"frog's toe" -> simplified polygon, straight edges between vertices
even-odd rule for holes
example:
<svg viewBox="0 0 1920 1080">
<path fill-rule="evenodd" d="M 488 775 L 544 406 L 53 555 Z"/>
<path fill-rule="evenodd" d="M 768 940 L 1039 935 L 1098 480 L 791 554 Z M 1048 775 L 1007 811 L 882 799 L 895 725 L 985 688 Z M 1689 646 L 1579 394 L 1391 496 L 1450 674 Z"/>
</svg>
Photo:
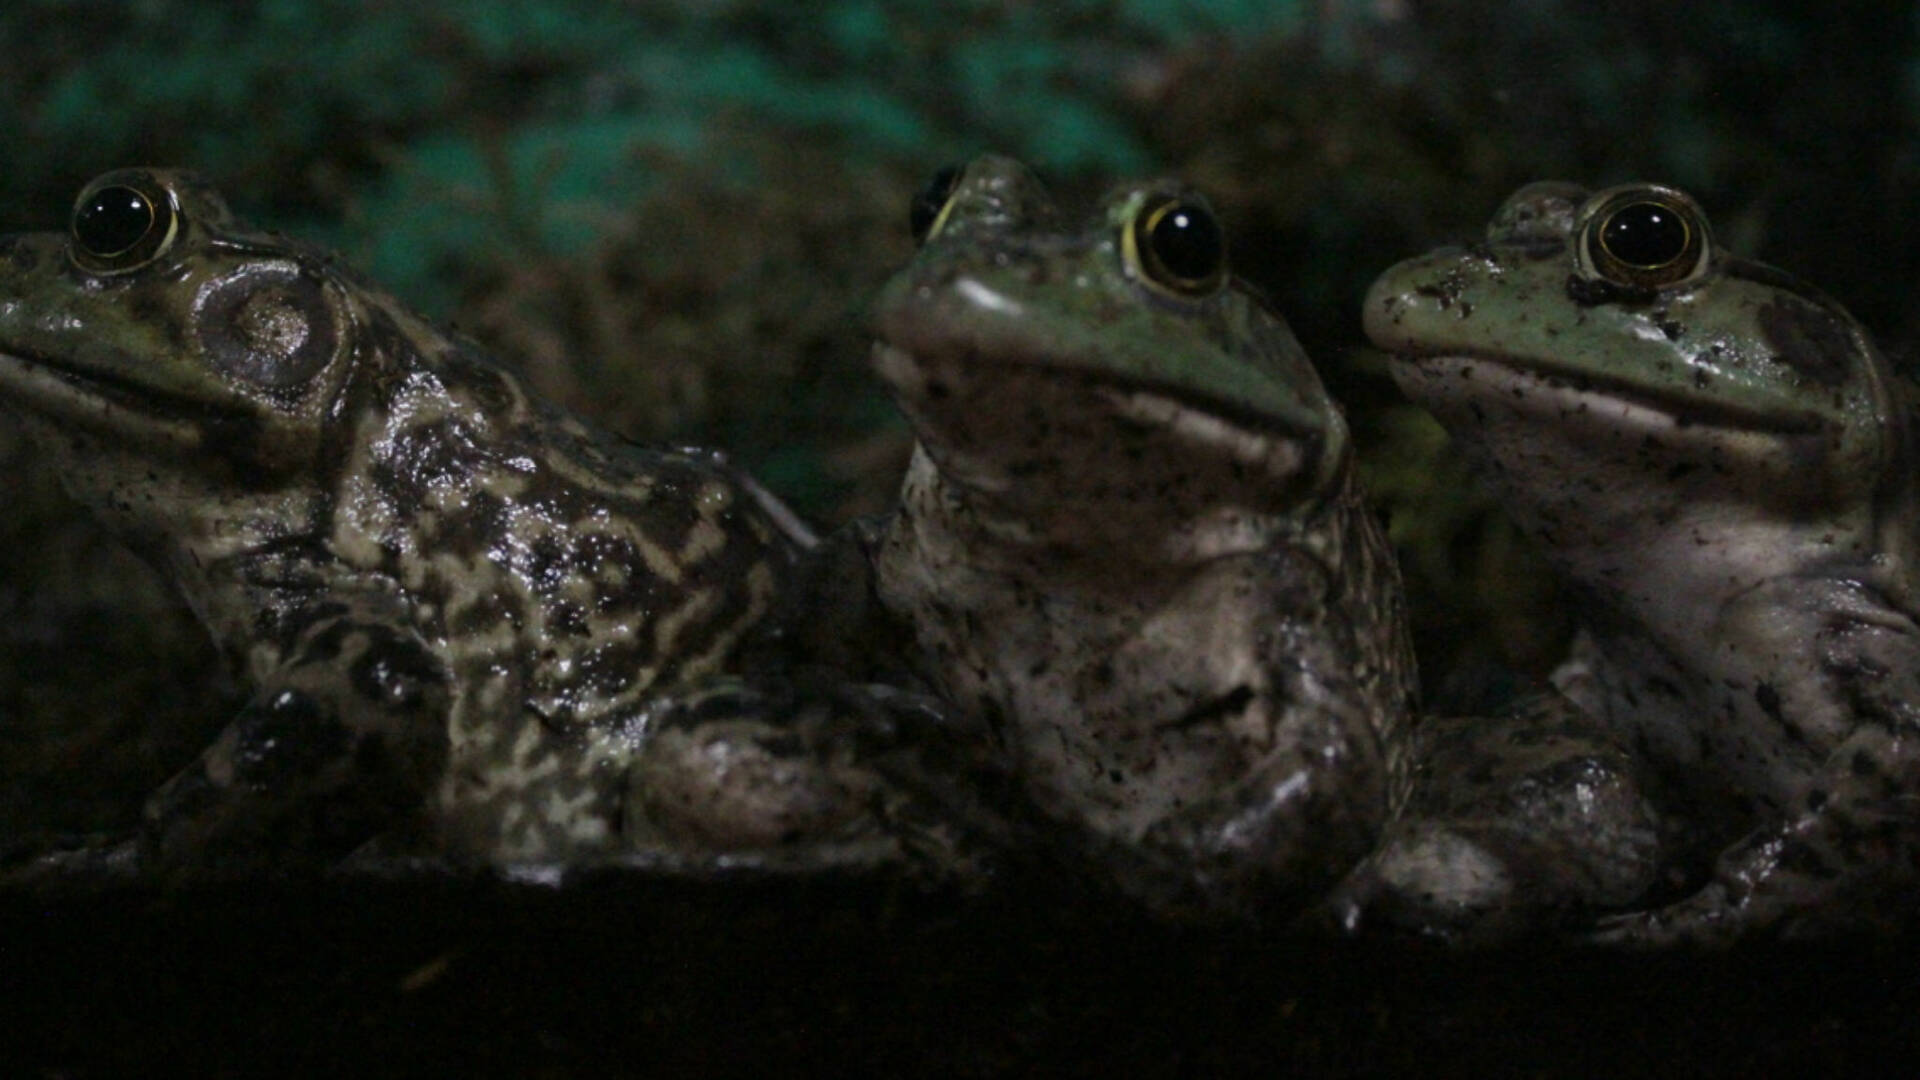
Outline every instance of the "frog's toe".
<svg viewBox="0 0 1920 1080">
<path fill-rule="evenodd" d="M 662 729 L 649 743 L 630 775 L 624 831 L 637 844 L 720 851 L 771 848 L 829 835 L 861 814 L 871 787 L 871 777 L 858 767 L 819 752 L 796 731 L 757 719 L 712 720 L 694 727 Z"/>
<path fill-rule="evenodd" d="M 1629 950 L 1657 950 L 1708 944 L 1688 920 L 1664 911 L 1628 913 L 1605 917 L 1597 922 L 1596 927 L 1585 939 L 1588 943 L 1602 947 Z"/>
<path fill-rule="evenodd" d="M 138 842 L 132 839 L 114 840 L 90 837 L 67 844 L 50 846 L 27 856 L 9 859 L 0 875 L 0 888 L 58 888 L 101 884 L 136 876 L 140 867 Z"/>
<path fill-rule="evenodd" d="M 1456 944 L 1482 943 L 1505 935 L 1513 886 L 1504 860 L 1460 832 L 1432 823 L 1420 823 L 1400 829 L 1336 889 L 1324 906 L 1328 917 L 1344 934 L 1410 936 Z"/>
<path fill-rule="evenodd" d="M 1654 948 L 1662 944 L 1655 914 L 1648 912 L 1635 912 L 1605 917 L 1598 921 L 1595 929 L 1584 938 L 1589 943 L 1608 948 Z"/>
<path fill-rule="evenodd" d="M 1715 881 L 1687 898 L 1657 909 L 1620 914 L 1600 919 L 1586 940 L 1593 944 L 1625 949 L 1720 948 L 1732 943 L 1741 934 L 1740 906 L 1732 902 L 1724 885 Z"/>
</svg>

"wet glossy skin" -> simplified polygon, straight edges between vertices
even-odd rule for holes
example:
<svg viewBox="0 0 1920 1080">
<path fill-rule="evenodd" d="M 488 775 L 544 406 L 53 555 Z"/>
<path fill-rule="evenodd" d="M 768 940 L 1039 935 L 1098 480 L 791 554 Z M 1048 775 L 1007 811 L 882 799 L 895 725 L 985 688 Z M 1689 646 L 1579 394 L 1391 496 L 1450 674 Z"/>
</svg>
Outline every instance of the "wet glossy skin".
<svg viewBox="0 0 1920 1080">
<path fill-rule="evenodd" d="M 1124 885 L 1155 901 L 1283 915 L 1345 871 L 1370 846 L 1395 794 L 1397 764 L 1388 752 L 1414 693 L 1396 573 L 1382 534 L 1356 494 L 1346 426 L 1284 323 L 1208 258 L 1211 214 L 1197 196 L 1169 184 L 1119 188 L 1085 221 L 1063 221 L 1037 180 L 1015 161 L 979 158 L 921 204 L 922 252 L 875 300 L 876 364 L 920 439 L 897 512 L 877 546 L 877 601 L 909 628 L 921 671 L 941 694 L 985 723 L 1040 813 L 1079 832 L 1083 850 L 1111 852 Z M 1159 240 L 1146 222 L 1190 214 Z"/>
<path fill-rule="evenodd" d="M 72 231 L 0 238 L 0 402 L 31 434 L 77 498 L 172 578 L 256 694 L 239 719 L 151 804 L 147 852 L 163 864 L 235 864 L 264 851 L 340 855 L 378 833 L 399 845 L 493 860 L 551 858 L 620 846 L 627 769 L 663 693 L 729 670 L 744 638 L 765 613 L 796 550 L 769 499 L 715 457 L 633 448 L 531 398 L 508 371 L 344 271 L 329 255 L 237 222 L 214 193 L 184 174 L 128 169 L 99 179 L 82 194 Z"/>
<path fill-rule="evenodd" d="M 1807 929 L 1871 910 L 1861 894 L 1910 873 L 1915 856 L 1920 640 L 1914 621 L 1914 478 L 1906 393 L 1860 327 L 1834 302 L 1776 270 L 1730 257 L 1714 246 L 1703 214 L 1681 193 L 1641 186 L 1590 194 L 1569 184 L 1534 184 L 1514 195 L 1494 220 L 1484 246 L 1439 252 L 1395 266 L 1375 284 L 1364 309 L 1368 335 L 1395 356 L 1394 376 L 1480 463 L 1516 521 L 1536 535 L 1591 601 L 1579 653 L 1557 681 L 1680 789 L 1676 808 L 1723 849 L 1714 864 L 1686 867 L 1703 887 L 1674 906 L 1616 923 L 1610 935 L 1634 941 L 1725 941 L 1755 928 Z"/>
</svg>

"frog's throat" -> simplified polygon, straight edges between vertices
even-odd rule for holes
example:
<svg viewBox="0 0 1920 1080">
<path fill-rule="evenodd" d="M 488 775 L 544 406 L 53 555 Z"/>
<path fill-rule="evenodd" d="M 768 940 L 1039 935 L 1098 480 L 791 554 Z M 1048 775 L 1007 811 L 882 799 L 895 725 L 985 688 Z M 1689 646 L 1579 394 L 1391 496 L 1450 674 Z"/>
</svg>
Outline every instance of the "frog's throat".
<svg viewBox="0 0 1920 1080">
<path fill-rule="evenodd" d="M 1392 362 L 1417 369 L 1430 378 L 1442 370 L 1455 370 L 1457 378 L 1472 379 L 1464 370 L 1467 365 L 1486 364 L 1502 374 L 1500 380 L 1517 390 L 1536 389 L 1544 399 L 1540 410 L 1563 414 L 1567 405 L 1613 400 L 1630 410 L 1630 416 L 1651 412 L 1676 427 L 1717 428 L 1777 436 L 1807 436 L 1828 433 L 1841 425 L 1817 411 L 1783 403 L 1762 407 L 1748 406 L 1705 394 L 1691 394 L 1667 385 L 1653 386 L 1535 357 L 1520 357 L 1489 351 L 1449 349 L 1427 353 L 1395 352 Z"/>
<path fill-rule="evenodd" d="M 966 358 L 973 365 L 1032 371 L 1050 371 L 1122 393 L 1135 392 L 1166 400 L 1252 434 L 1281 437 L 1315 447 L 1325 441 L 1326 433 L 1320 425 L 1300 417 L 1282 415 L 1208 392 L 1178 381 L 1153 379 L 1042 356 L 1009 355 L 1000 351 L 991 358 L 972 352 Z M 883 339 L 875 343 L 875 367 L 896 390 L 906 382 L 897 373 L 923 370 L 940 357 L 933 351 L 904 347 Z"/>
<path fill-rule="evenodd" d="M 117 441 L 189 450 L 204 444 L 208 423 L 252 422 L 238 413 L 226 413 L 202 403 L 179 400 L 170 395 L 108 376 L 87 372 L 10 347 L 0 351 L 0 403 L 13 410 L 28 411 L 71 424 L 113 434 Z"/>
</svg>

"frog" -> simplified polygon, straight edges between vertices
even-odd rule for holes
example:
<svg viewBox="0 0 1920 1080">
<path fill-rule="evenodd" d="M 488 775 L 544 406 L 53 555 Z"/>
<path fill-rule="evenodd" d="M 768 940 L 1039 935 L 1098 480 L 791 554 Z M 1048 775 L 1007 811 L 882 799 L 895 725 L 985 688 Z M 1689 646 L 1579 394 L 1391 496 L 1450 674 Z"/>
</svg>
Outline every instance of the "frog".
<svg viewBox="0 0 1920 1080">
<path fill-rule="evenodd" d="M 0 237 L 0 402 L 81 504 L 171 580 L 251 694 L 246 705 L 199 756 L 151 797 L 134 851 L 138 865 L 178 874 L 293 862 L 329 865 L 358 853 L 427 854 L 462 864 L 566 863 L 645 845 L 721 850 L 775 846 L 784 835 L 832 833 L 872 792 L 827 760 L 779 750 L 804 732 L 770 732 L 743 703 L 782 697 L 767 685 L 745 683 L 744 657 L 812 534 L 792 511 L 717 451 L 638 446 L 535 397 L 509 367 L 381 291 L 323 249 L 246 224 L 209 183 L 187 171 L 135 167 L 102 174 L 80 191 L 67 230 Z M 700 752 L 725 733 L 726 761 Z"/>
<path fill-rule="evenodd" d="M 1574 702 L 1552 688 L 1525 684 L 1484 714 L 1424 713 L 1415 719 L 1402 751 L 1411 764 L 1408 793 L 1371 853 L 1318 904 L 1308 925 L 1316 930 L 1384 944 L 1415 943 L 1458 951 L 1577 943 L 1599 917 L 1629 908 L 1659 885 L 1674 832 L 1651 798 L 1654 783 L 1643 763 Z"/>
<path fill-rule="evenodd" d="M 1535 537 L 1580 598 L 1580 632 L 1554 683 L 1654 772 L 1663 810 L 1686 824 L 1664 887 L 1592 927 L 1593 940 L 1632 947 L 1709 947 L 1885 926 L 1904 910 L 1920 852 L 1914 794 L 1920 778 L 1920 629 L 1916 629 L 1913 393 L 1842 305 L 1786 272 L 1726 252 L 1694 198 L 1666 184 L 1632 183 L 1595 190 L 1550 180 L 1521 187 L 1495 214 L 1481 243 L 1409 259 L 1384 272 L 1366 296 L 1363 323 L 1404 393 L 1438 419 L 1521 529 Z"/>
<path fill-rule="evenodd" d="M 910 205 L 917 255 L 872 301 L 873 367 L 911 426 L 916 441 L 894 513 L 865 527 L 851 561 L 869 572 L 856 604 L 873 612 L 915 676 L 991 746 L 1001 765 L 999 803 L 1054 860 L 1164 915 L 1285 921 L 1348 871 L 1372 845 L 1400 796 L 1406 766 L 1394 751 L 1417 694 L 1397 568 L 1382 530 L 1361 496 L 1347 423 L 1285 321 L 1254 288 L 1230 274 L 1221 221 L 1200 192 L 1173 180 L 1122 183 L 1082 220 L 1068 220 L 1032 169 L 991 153 L 940 171 Z"/>
</svg>

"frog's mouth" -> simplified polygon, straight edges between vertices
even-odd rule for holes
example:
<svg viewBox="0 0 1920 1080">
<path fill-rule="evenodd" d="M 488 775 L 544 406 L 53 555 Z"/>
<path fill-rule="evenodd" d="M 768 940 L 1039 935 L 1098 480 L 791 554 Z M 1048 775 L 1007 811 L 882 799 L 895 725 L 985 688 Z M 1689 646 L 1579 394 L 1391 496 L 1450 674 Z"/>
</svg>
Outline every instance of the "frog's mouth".
<svg viewBox="0 0 1920 1080">
<path fill-rule="evenodd" d="M 13 345 L 0 344 L 0 400 L 12 408 L 114 434 L 117 441 L 136 441 L 188 450 L 203 444 L 209 424 L 232 423 L 243 418 L 238 414 L 97 371 L 84 371 Z"/>
<path fill-rule="evenodd" d="M 955 360 L 971 370 L 996 369 L 1011 372 L 1044 373 L 1059 380 L 1108 390 L 1117 402 L 1128 396 L 1156 400 L 1184 411 L 1203 415 L 1251 434 L 1316 443 L 1324 436 L 1319 426 L 1294 417 L 1282 416 L 1175 381 L 1142 378 L 1043 355 L 1028 355 L 997 350 L 991 354 L 971 348 L 938 349 L 907 348 L 882 339 L 875 344 L 874 364 L 888 382 L 897 387 L 910 385 L 943 360 Z M 938 383 L 928 385 L 927 396 L 936 399 L 946 392 Z M 1147 405 L 1146 415 L 1172 415 L 1163 407 Z"/>
<path fill-rule="evenodd" d="M 1010 377 L 1044 378 L 1102 399 L 1113 414 L 1144 426 L 1160 427 L 1209 442 L 1269 443 L 1280 440 L 1317 449 L 1326 440 L 1323 429 L 1171 381 L 1147 379 L 1062 361 L 1053 357 L 999 353 L 989 356 L 972 349 L 919 351 L 881 340 L 874 347 L 874 366 L 895 390 L 936 405 L 957 392 L 940 374 L 942 367 L 973 373 L 999 371 Z"/>
<path fill-rule="evenodd" d="M 1240 346 L 1222 347 L 1198 341 L 1192 350 L 1132 338 L 1121 324 L 1102 323 L 1096 314 L 1083 321 L 1041 318 L 1046 312 L 1030 312 L 1024 301 L 958 267 L 943 265 L 889 285 L 869 312 L 877 339 L 876 368 L 899 389 L 938 369 L 974 383 L 971 372 L 1034 373 L 1060 380 L 1161 397 L 1250 433 L 1314 442 L 1325 441 L 1332 409 L 1315 385 L 1303 388 L 1261 359 L 1242 355 Z M 1264 307 L 1264 301 L 1236 282 L 1232 291 L 1250 305 Z M 1240 326 L 1247 349 L 1260 334 Z M 1152 305 L 1168 301 L 1129 297 L 1126 303 Z"/>
<path fill-rule="evenodd" d="M 1531 357 L 1522 358 L 1485 351 L 1450 350 L 1427 353 L 1395 352 L 1390 359 L 1397 367 L 1414 370 L 1432 386 L 1451 381 L 1485 384 L 1501 392 L 1510 405 L 1521 407 L 1537 402 L 1533 411 L 1562 418 L 1604 402 L 1618 403 L 1616 419 L 1646 427 L 1719 429 L 1787 437 L 1826 435 L 1839 426 L 1835 420 L 1815 410 L 1785 403 L 1762 406 L 1745 404 L 1710 395 L 1689 393 L 1671 386 L 1653 386 Z M 1488 372 L 1474 370 L 1484 365 Z"/>
<path fill-rule="evenodd" d="M 1029 359 L 997 352 L 990 358 L 967 348 L 919 353 L 882 340 L 874 349 L 874 364 L 949 480 L 979 491 L 1008 491 L 1040 472 L 1074 477 L 1073 489 L 1082 493 L 1111 486 L 1104 478 L 1148 472 L 1185 476 L 1185 483 L 1247 489 L 1249 500 L 1295 505 L 1327 485 L 1343 460 L 1337 425 L 1333 436 L 1181 386 L 1128 377 L 1044 358 Z"/>
</svg>

